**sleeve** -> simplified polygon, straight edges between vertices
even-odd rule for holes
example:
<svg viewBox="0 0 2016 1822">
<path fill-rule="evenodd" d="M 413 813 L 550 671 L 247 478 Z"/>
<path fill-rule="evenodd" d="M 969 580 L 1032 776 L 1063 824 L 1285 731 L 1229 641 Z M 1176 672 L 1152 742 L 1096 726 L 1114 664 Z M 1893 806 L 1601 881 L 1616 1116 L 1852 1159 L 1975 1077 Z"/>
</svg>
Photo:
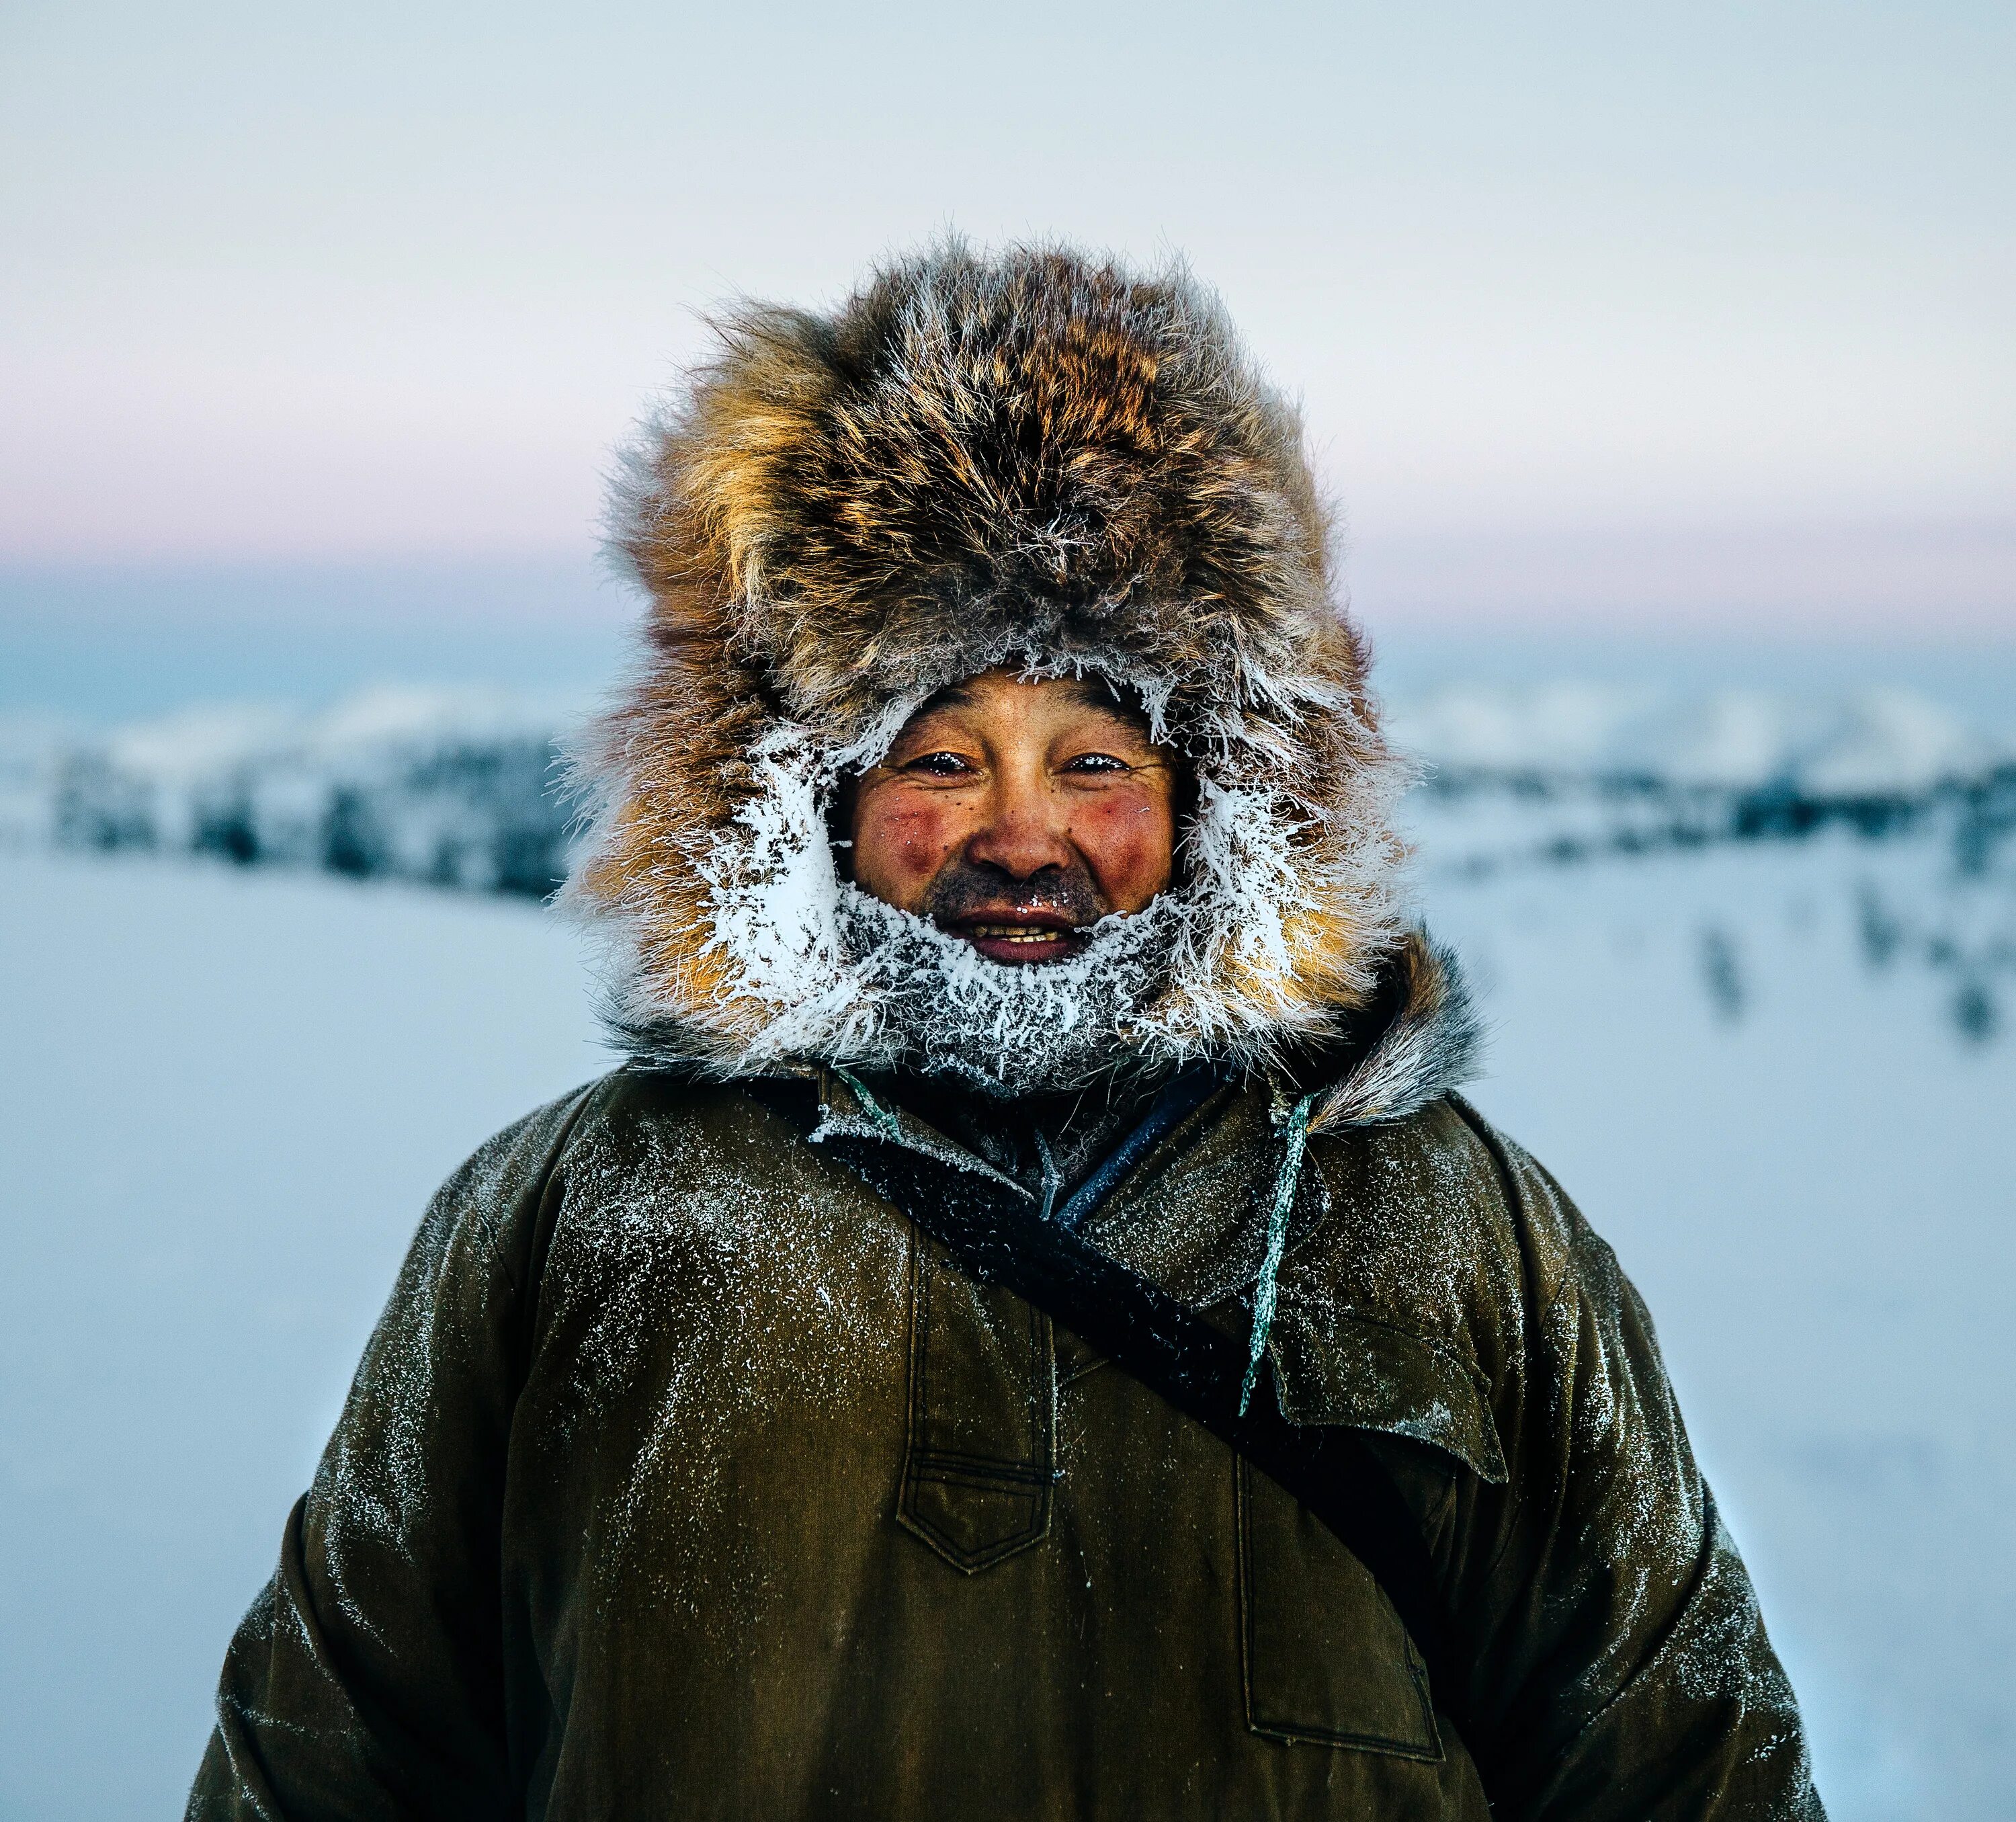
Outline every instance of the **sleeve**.
<svg viewBox="0 0 2016 1822">
<path fill-rule="evenodd" d="M 1507 1485 L 1467 1489 L 1453 1560 L 1452 1619 L 1474 1671 L 1469 1705 L 1476 1755 L 1498 1815 L 1556 1822 L 1759 1822 L 1823 1817 L 1793 1692 L 1766 1635 L 1750 1579 L 1691 1452 L 1646 1308 L 1606 1246 L 1540 1167 L 1477 1122 L 1500 1168 L 1539 1297 L 1500 1423 L 1509 1448 Z"/>
<path fill-rule="evenodd" d="M 554 1161 L 589 1090 L 531 1116 L 486 1144 L 441 1188 L 422 1222 L 309 1489 L 287 1519 L 276 1574 L 251 1606 L 228 1649 L 218 1691 L 216 1724 L 187 1806 L 189 1821 L 503 1815 L 509 1808 L 500 1594 L 501 1511 L 530 1234 L 553 1186 Z"/>
</svg>

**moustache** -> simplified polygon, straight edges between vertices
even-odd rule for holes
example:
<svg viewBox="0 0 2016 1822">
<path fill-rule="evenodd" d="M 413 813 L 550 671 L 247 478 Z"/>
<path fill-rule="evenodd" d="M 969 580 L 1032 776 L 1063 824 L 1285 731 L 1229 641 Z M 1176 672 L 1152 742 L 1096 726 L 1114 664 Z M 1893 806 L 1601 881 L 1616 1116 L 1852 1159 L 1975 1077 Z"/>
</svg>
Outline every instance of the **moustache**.
<svg viewBox="0 0 2016 1822">
<path fill-rule="evenodd" d="M 934 922 L 945 927 L 985 912 L 1011 909 L 1017 913 L 1042 913 L 1067 919 L 1075 931 L 1086 931 L 1103 916 L 1093 880 L 1085 868 L 1049 867 L 1022 880 L 1015 880 L 999 869 L 955 859 L 937 877 L 926 895 L 922 910 Z"/>
</svg>

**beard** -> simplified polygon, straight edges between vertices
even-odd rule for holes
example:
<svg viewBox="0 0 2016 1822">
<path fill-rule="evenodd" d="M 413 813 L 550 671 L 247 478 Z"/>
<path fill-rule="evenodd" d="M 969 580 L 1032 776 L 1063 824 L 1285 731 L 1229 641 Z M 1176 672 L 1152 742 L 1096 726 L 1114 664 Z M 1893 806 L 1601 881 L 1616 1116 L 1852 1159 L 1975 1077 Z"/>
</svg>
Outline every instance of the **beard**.
<svg viewBox="0 0 2016 1822">
<path fill-rule="evenodd" d="M 840 892 L 839 920 L 851 970 L 875 1006 L 877 1050 L 895 1067 L 956 1079 L 999 1099 L 1082 1088 L 1141 1066 L 1132 1032 L 1163 988 L 1174 932 L 1167 895 L 1135 915 L 1111 914 L 1091 924 L 1076 952 L 1059 960 L 1023 963 L 995 963 L 930 919 L 900 910 L 848 884 Z M 960 902 L 957 883 L 932 899 L 941 906 Z M 1045 905 L 1070 910 L 1072 897 L 1044 894 Z"/>
</svg>

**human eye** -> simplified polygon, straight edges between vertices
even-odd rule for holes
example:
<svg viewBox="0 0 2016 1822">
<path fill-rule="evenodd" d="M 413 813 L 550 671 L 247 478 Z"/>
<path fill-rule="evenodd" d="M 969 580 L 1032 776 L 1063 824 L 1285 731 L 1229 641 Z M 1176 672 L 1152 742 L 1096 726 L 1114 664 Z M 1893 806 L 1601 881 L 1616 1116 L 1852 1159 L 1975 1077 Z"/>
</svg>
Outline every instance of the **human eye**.
<svg viewBox="0 0 2016 1822">
<path fill-rule="evenodd" d="M 906 762 L 903 767 L 905 772 L 933 777 L 953 778 L 963 776 L 973 769 L 969 762 L 961 755 L 949 751 L 939 751 L 920 754 Z"/>
</svg>

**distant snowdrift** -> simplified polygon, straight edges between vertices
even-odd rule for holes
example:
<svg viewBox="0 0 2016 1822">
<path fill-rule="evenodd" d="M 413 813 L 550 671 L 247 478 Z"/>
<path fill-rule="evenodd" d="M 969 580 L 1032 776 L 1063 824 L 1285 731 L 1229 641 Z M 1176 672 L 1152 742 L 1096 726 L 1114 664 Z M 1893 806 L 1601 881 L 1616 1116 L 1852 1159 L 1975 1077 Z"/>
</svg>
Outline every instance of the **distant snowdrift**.
<svg viewBox="0 0 2016 1822">
<path fill-rule="evenodd" d="M 1867 862 L 1811 870 L 1816 891 L 1850 899 L 1863 960 L 1871 972 L 1916 971 L 1935 983 L 1956 1030 L 1975 1041 L 1996 1035 L 2016 976 L 2016 737 L 1990 737 L 1920 695 L 1876 690 L 1830 704 L 1733 690 L 1683 700 L 1654 691 L 1560 684 L 1530 690 L 1453 685 L 1393 707 L 1388 723 L 1395 742 L 1424 760 L 1426 774 L 1409 808 L 1429 897 L 1458 882 L 1768 844 L 1803 844 Z M 1749 909 L 1734 900 L 1702 916 L 1701 983 L 1711 1003 L 1733 1016 L 1743 1000 L 1733 930 Z"/>
<path fill-rule="evenodd" d="M 1730 689 L 1678 701 L 1656 690 L 1568 683 L 1525 689 L 1471 683 L 1452 684 L 1391 707 L 1387 725 L 1397 740 L 1449 774 L 1549 780 L 1661 781 L 1673 786 L 1744 790 L 1784 788 L 1820 799 L 1910 797 L 2016 764 L 2016 734 L 1992 740 L 1921 694 L 1903 690 L 1869 690 L 1841 701 L 1800 700 L 1760 691 Z"/>
<path fill-rule="evenodd" d="M 232 862 L 314 869 L 358 877 L 393 877 L 481 891 L 544 898 L 566 873 L 570 812 L 556 790 L 556 731 L 569 717 L 555 707 L 490 690 L 426 690 L 384 686 L 312 716 L 261 704 L 204 708 L 89 738 L 45 722 L 0 728 L 0 835 L 31 845 L 214 855 Z"/>
</svg>

